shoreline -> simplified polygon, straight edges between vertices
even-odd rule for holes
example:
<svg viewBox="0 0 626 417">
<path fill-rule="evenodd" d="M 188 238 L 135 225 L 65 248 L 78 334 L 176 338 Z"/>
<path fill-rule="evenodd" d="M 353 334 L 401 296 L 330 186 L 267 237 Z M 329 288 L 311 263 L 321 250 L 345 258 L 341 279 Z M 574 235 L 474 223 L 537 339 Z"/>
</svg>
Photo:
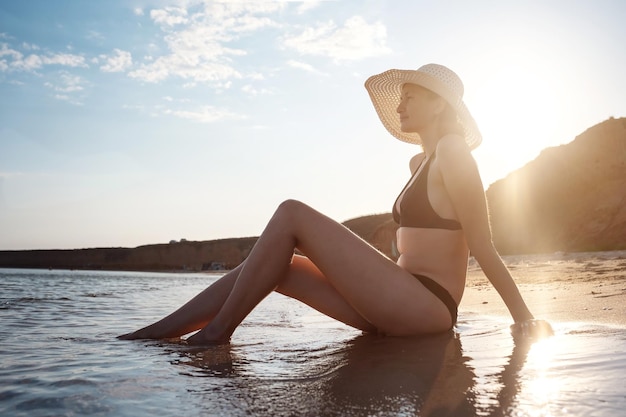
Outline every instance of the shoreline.
<svg viewBox="0 0 626 417">
<path fill-rule="evenodd" d="M 527 305 L 534 316 L 552 322 L 580 322 L 626 326 L 626 251 L 609 251 L 605 252 L 593 252 L 517 255 L 503 256 L 503 260 L 510 271 Z M 473 313 L 501 317 L 512 322 L 511 316 L 499 295 L 472 257 L 469 263 L 464 294 L 459 307 L 459 313 Z M 52 269 L 56 271 L 135 272 L 147 272 L 169 274 L 190 273 L 194 274 L 219 275 L 228 271 L 216 271 L 162 270 L 158 271 L 70 269 Z M 24 270 L 31 269 L 50 270 L 49 268 L 0 268 Z"/>
<path fill-rule="evenodd" d="M 524 300 L 535 317 L 554 322 L 570 322 L 575 321 L 626 326 L 626 250 L 613 252 L 583 253 L 562 254 L 559 259 L 541 259 L 519 256 L 504 257 L 505 263 L 511 272 Z M 465 292 L 458 310 L 467 312 L 510 317 L 508 310 L 497 292 L 473 260 L 469 265 Z"/>
</svg>

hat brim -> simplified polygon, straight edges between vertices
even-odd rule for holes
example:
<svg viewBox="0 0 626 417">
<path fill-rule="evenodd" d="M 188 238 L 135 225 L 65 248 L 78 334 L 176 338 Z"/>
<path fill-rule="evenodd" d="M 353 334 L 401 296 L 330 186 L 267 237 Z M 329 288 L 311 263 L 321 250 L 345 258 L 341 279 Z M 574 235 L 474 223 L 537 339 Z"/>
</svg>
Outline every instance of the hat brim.
<svg viewBox="0 0 626 417">
<path fill-rule="evenodd" d="M 423 72 L 412 70 L 392 69 L 368 78 L 365 85 L 377 113 L 384 126 L 393 136 L 402 141 L 414 144 L 423 144 L 418 133 L 402 132 L 399 115 L 396 110 L 400 100 L 403 85 L 407 83 L 419 85 L 434 92 L 446 100 L 456 112 L 459 121 L 464 129 L 466 142 L 470 149 L 474 149 L 482 142 L 482 136 L 474 119 L 461 98 L 439 80 Z"/>
</svg>

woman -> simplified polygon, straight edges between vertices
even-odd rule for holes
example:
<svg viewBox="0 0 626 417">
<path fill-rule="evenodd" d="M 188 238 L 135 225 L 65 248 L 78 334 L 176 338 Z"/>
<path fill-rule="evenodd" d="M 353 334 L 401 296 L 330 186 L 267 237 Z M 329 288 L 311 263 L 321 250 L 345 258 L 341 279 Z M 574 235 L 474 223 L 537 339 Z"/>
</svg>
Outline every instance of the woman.
<svg viewBox="0 0 626 417">
<path fill-rule="evenodd" d="M 505 302 L 516 324 L 512 328 L 516 334 L 530 328 L 541 328 L 550 334 L 549 324 L 534 320 L 511 276 L 493 246 L 482 182 L 470 151 L 481 143 L 480 132 L 462 100 L 463 86 L 457 75 L 443 65 L 429 64 L 416 70 L 390 70 L 368 79 L 365 85 L 383 125 L 398 139 L 421 145 L 424 152 L 413 158 L 410 164 L 413 175 L 393 206 L 394 217 L 400 226 L 397 233 L 398 262 L 392 261 L 340 224 L 298 201 L 288 200 L 279 206 L 246 260 L 173 313 L 152 325 L 119 337 L 125 339 L 178 337 L 201 329 L 186 340 L 191 344 L 227 343 L 237 327 L 258 303 L 271 292 L 275 291 L 299 300 L 327 315 L 363 331 L 395 336 L 436 333 L 452 329 L 457 319 L 457 308 L 463 293 L 470 250 Z M 294 255 L 296 249 L 306 256 Z"/>
</svg>

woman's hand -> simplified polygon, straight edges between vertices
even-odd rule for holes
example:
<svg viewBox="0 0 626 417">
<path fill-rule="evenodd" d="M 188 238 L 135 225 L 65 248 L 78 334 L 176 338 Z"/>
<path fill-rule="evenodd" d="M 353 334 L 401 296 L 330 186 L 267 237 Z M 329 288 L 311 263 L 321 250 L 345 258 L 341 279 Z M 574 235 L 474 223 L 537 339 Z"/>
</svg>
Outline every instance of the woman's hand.
<svg viewBox="0 0 626 417">
<path fill-rule="evenodd" d="M 510 326 L 512 335 L 516 339 L 538 340 L 547 337 L 554 335 L 554 332 L 551 325 L 547 321 L 538 319 L 531 319 L 523 321 L 517 322 Z"/>
</svg>

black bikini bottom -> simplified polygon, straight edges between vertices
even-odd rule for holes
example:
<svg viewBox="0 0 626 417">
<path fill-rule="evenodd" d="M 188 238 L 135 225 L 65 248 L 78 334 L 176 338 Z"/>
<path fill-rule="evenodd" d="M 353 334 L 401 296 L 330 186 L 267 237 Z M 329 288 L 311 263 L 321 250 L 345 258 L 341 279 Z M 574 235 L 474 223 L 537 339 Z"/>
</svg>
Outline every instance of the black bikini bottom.
<svg viewBox="0 0 626 417">
<path fill-rule="evenodd" d="M 458 307 L 455 301 L 448 291 L 443 287 L 433 280 L 427 277 L 421 275 L 413 274 L 427 289 L 443 302 L 448 309 L 450 313 L 452 320 L 452 327 L 456 324 L 458 315 Z"/>
</svg>

